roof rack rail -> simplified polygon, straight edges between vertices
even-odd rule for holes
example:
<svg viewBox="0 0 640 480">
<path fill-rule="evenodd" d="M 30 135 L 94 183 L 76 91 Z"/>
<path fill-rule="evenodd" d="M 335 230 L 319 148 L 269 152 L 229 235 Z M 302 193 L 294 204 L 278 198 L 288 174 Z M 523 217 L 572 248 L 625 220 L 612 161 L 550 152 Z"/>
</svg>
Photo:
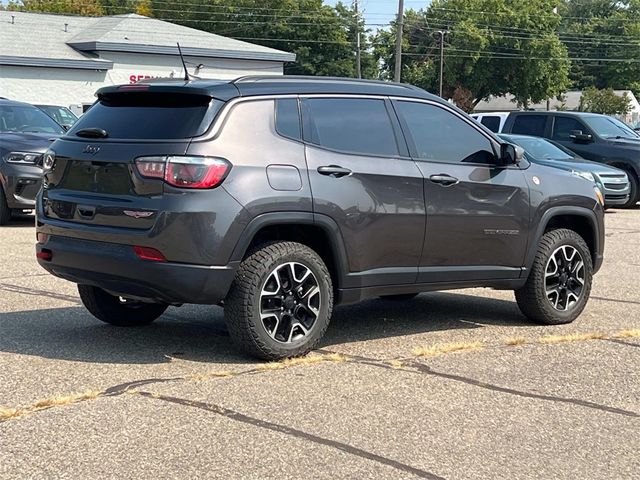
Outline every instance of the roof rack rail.
<svg viewBox="0 0 640 480">
<path fill-rule="evenodd" d="M 386 81 L 380 80 L 362 79 L 347 77 L 323 76 L 289 75 L 280 76 L 272 75 L 249 75 L 238 77 L 229 83 L 248 83 L 271 82 L 285 82 L 289 81 L 294 82 L 334 82 L 355 83 L 379 85 L 394 86 L 416 90 L 420 90 L 419 88 L 409 84 Z"/>
</svg>

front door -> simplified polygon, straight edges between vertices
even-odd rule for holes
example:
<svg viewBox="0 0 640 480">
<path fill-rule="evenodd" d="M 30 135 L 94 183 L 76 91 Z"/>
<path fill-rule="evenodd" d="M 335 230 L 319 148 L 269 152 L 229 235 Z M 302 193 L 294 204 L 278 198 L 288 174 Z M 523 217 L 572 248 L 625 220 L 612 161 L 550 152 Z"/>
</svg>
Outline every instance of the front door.
<svg viewBox="0 0 640 480">
<path fill-rule="evenodd" d="M 314 214 L 330 217 L 338 226 L 347 251 L 349 271 L 346 288 L 415 282 L 423 245 L 425 226 L 425 213 L 422 174 L 400 141 L 401 135 L 390 102 L 383 98 L 362 97 L 320 98 L 303 98 L 303 122 L 306 144 L 306 157 L 313 200 Z"/>
<path fill-rule="evenodd" d="M 529 190 L 522 169 L 518 166 L 499 166 L 496 157 L 497 143 L 477 125 L 467 118 L 449 108 L 436 103 L 398 100 L 394 104 L 409 143 L 409 148 L 424 178 L 427 219 L 425 242 L 420 264 L 419 282 L 454 282 L 462 280 L 506 279 L 519 277 L 524 261 L 529 223 Z"/>
</svg>

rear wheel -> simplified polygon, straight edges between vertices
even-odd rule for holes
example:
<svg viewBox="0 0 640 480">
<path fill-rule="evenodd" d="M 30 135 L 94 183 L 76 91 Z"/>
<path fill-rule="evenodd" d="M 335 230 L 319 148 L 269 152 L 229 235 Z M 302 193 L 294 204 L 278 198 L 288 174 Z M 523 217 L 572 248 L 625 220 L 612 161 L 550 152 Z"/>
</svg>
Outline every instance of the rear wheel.
<svg viewBox="0 0 640 480">
<path fill-rule="evenodd" d="M 0 225 L 6 225 L 11 218 L 11 210 L 8 206 L 5 195 L 4 189 L 0 185 Z"/>
<path fill-rule="evenodd" d="M 627 170 L 626 172 L 630 183 L 630 191 L 629 200 L 625 204 L 621 205 L 621 208 L 633 208 L 637 203 L 640 198 L 640 186 L 638 178 L 634 173 Z"/>
<path fill-rule="evenodd" d="M 325 264 L 315 251 L 303 244 L 292 242 L 277 242 L 260 247 L 245 259 L 237 270 L 234 281 L 225 302 L 225 320 L 232 340 L 240 347 L 252 355 L 264 359 L 271 360 L 303 355 L 316 346 L 328 327 L 333 307 L 333 290 L 330 276 Z"/>
<path fill-rule="evenodd" d="M 91 314 L 101 321 L 118 326 L 143 326 L 151 323 L 163 314 L 168 307 L 168 304 L 158 303 L 149 303 L 131 300 L 109 294 L 108 292 L 97 287 L 85 285 L 78 285 L 79 294 L 83 304 Z"/>
<path fill-rule="evenodd" d="M 524 287 L 514 292 L 520 309 L 525 316 L 538 323 L 554 325 L 569 323 L 576 319 L 585 307 L 591 291 L 593 270 L 590 252 L 582 237 L 572 230 L 560 229 L 547 232 L 541 239 L 531 271 Z"/>
</svg>

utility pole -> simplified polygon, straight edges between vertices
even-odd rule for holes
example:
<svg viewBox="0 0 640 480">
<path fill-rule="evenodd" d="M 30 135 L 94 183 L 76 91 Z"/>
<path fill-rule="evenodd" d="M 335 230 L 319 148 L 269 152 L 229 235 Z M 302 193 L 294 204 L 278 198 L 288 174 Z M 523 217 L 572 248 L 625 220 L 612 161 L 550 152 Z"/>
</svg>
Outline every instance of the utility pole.
<svg viewBox="0 0 640 480">
<path fill-rule="evenodd" d="M 444 36 L 449 32 L 444 30 L 439 30 L 434 33 L 440 34 L 440 58 L 439 81 L 439 95 L 442 99 L 443 91 L 443 75 L 444 53 Z"/>
<path fill-rule="evenodd" d="M 359 0 L 354 0 L 354 6 L 356 25 L 356 70 L 357 78 L 362 78 L 361 67 L 361 46 L 360 25 Z"/>
<path fill-rule="evenodd" d="M 399 0 L 398 6 L 398 10 L 396 28 L 396 42 L 395 59 L 395 63 L 394 82 L 400 82 L 401 80 L 402 46 L 403 30 L 403 22 L 404 2 L 403 0 Z"/>
</svg>

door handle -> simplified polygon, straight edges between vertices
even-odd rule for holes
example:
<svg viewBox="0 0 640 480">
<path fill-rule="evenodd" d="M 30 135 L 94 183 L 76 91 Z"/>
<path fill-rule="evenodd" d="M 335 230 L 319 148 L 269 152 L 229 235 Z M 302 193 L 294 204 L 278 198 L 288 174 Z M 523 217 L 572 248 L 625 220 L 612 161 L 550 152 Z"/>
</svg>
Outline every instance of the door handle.
<svg viewBox="0 0 640 480">
<path fill-rule="evenodd" d="M 331 177 L 338 178 L 344 176 L 350 175 L 352 172 L 350 169 L 335 165 L 329 165 L 327 166 L 321 166 L 317 168 L 318 173 L 322 175 L 333 176 Z"/>
<path fill-rule="evenodd" d="M 459 183 L 459 180 L 456 178 L 446 174 L 437 174 L 429 176 L 429 180 L 435 183 L 437 183 L 443 186 L 451 186 Z"/>
</svg>

